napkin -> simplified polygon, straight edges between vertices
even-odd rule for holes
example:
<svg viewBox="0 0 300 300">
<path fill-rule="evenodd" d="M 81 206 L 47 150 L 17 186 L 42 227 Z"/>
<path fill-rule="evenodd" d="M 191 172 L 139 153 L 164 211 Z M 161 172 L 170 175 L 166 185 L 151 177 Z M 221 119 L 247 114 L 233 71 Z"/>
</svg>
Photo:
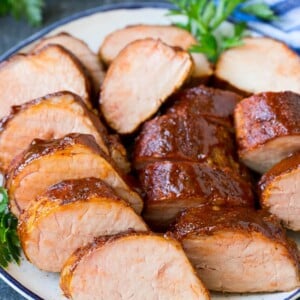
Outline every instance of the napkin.
<svg viewBox="0 0 300 300">
<path fill-rule="evenodd" d="M 300 54 L 300 0 L 264 0 L 264 2 L 276 13 L 277 19 L 273 21 L 264 21 L 262 20 L 242 12 L 238 9 L 233 13 L 232 18 L 233 21 L 242 21 L 247 23 L 248 28 L 260 35 L 268 36 L 284 42 L 287 44 L 299 54 Z M 247 4 L 255 2 L 262 2 L 260 1 L 247 1 Z"/>
</svg>

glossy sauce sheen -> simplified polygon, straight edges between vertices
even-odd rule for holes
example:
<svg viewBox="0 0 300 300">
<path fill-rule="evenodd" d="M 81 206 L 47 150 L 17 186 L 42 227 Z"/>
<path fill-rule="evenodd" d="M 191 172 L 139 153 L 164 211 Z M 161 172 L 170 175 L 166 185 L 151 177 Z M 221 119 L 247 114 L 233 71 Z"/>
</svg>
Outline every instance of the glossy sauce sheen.
<svg viewBox="0 0 300 300">
<path fill-rule="evenodd" d="M 47 190 L 41 197 L 45 197 L 52 201 L 59 201 L 61 205 L 67 204 L 73 202 L 87 200 L 93 197 L 101 197 L 119 200 L 112 188 L 103 181 L 99 179 L 95 178 L 83 178 L 85 179 L 70 180 L 66 180 L 51 186 Z"/>
<path fill-rule="evenodd" d="M 161 201 L 174 201 L 181 199 L 187 202 L 192 201 L 196 198 L 203 198 L 203 203 L 217 205 L 250 206 L 254 205 L 252 192 L 250 184 L 241 179 L 230 172 L 211 167 L 205 164 L 186 162 L 173 162 L 165 161 L 148 164 L 144 171 L 140 173 L 141 182 L 147 195 L 147 205 L 149 206 L 157 204 Z"/>
<path fill-rule="evenodd" d="M 212 161 L 210 163 L 226 167 L 233 164 L 233 159 L 229 159 L 234 155 L 233 142 L 233 136 L 222 126 L 208 120 L 201 116 L 192 116 L 172 114 L 169 114 L 157 117 L 145 124 L 136 142 L 134 155 L 136 167 L 146 160 L 151 160 L 159 158 L 194 161 L 198 162 L 205 161 Z"/>
<path fill-rule="evenodd" d="M 239 96 L 233 93 L 209 88 L 202 86 L 187 89 L 180 92 L 173 96 L 174 105 L 169 108 L 165 114 L 145 123 L 140 134 L 136 140 L 134 154 L 134 164 L 137 169 L 140 169 L 149 163 L 161 160 L 204 162 L 214 167 L 227 168 L 247 178 L 247 171 L 238 161 L 235 151 L 235 144 L 234 137 L 232 133 L 232 116 L 234 108 L 240 99 Z"/>
<path fill-rule="evenodd" d="M 263 144 L 277 137 L 300 134 L 300 95 L 292 92 L 285 92 L 277 93 L 267 92 L 265 93 L 261 93 L 245 99 L 238 104 L 236 110 L 241 115 L 238 119 L 242 119 L 242 122 L 236 119 L 236 123 L 238 135 L 237 135 L 239 147 L 241 151 L 250 149 Z"/>
<path fill-rule="evenodd" d="M 177 113 L 184 112 L 190 115 L 200 116 L 204 116 L 210 118 L 216 122 L 226 126 L 231 127 L 232 125 L 232 117 L 234 109 L 237 104 L 242 98 L 237 94 L 232 92 L 211 88 L 204 86 L 196 87 L 180 91 L 171 98 L 175 101 L 174 105 L 167 112 L 175 112 Z"/>
<path fill-rule="evenodd" d="M 6 177 L 8 179 L 15 176 L 27 165 L 34 160 L 39 158 L 56 152 L 62 150 L 66 149 L 70 146 L 77 144 L 83 145 L 95 152 L 99 154 L 107 160 L 111 164 L 116 168 L 116 167 L 108 155 L 105 154 L 100 148 L 95 141 L 94 137 L 91 135 L 73 133 L 68 135 L 63 138 L 49 141 L 45 140 L 35 139 L 24 153 L 26 155 L 21 155 L 15 158 L 11 165 Z"/>
</svg>

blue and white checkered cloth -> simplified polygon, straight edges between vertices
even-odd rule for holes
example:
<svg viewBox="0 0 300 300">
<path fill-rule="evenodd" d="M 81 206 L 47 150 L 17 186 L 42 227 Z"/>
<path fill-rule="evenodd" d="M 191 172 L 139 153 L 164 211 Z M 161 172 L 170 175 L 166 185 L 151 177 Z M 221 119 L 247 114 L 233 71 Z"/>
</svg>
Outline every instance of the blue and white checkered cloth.
<svg viewBox="0 0 300 300">
<path fill-rule="evenodd" d="M 261 20 L 242 12 L 238 10 L 235 11 L 232 17 L 233 21 L 242 21 L 247 23 L 248 28 L 259 34 L 271 37 L 283 41 L 300 54 L 300 0 L 263 0 L 275 12 L 279 19 L 271 22 L 265 22 Z M 256 2 L 258 1 L 247 1 L 247 3 Z"/>
</svg>

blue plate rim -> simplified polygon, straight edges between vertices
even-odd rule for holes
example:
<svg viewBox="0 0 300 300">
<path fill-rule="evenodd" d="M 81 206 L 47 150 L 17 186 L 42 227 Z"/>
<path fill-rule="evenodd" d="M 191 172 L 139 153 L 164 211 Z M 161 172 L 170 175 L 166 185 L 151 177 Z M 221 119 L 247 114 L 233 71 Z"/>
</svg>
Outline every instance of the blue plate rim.
<svg viewBox="0 0 300 300">
<path fill-rule="evenodd" d="M 159 2 L 141 2 L 137 3 L 129 2 L 124 3 L 120 3 L 103 5 L 88 9 L 71 15 L 67 17 L 61 19 L 40 30 L 39 31 L 18 43 L 13 47 L 8 50 L 1 55 L 0 56 L 0 63 L 19 51 L 21 49 L 25 47 L 35 41 L 41 38 L 48 33 L 56 28 L 76 20 L 96 14 L 102 12 L 111 11 L 121 9 L 130 9 L 128 10 L 136 9 L 151 8 L 164 9 L 168 9 L 172 8 L 172 4 Z M 13 277 L 4 269 L 0 266 L 0 278 L 9 285 L 21 295 L 23 296 L 25 295 L 28 299 L 39 300 L 43 300 L 43 299 L 23 285 Z M 283 300 L 289 300 L 296 299 L 295 296 L 300 295 L 300 288 L 293 293 Z"/>
</svg>

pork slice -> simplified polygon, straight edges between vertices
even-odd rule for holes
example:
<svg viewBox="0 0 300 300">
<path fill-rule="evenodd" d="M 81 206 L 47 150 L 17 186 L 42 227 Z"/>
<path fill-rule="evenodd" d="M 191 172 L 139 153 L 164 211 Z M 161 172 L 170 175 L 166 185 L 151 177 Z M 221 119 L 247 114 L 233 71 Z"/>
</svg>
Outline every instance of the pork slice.
<svg viewBox="0 0 300 300">
<path fill-rule="evenodd" d="M 102 87 L 100 102 L 100 107 L 106 120 L 111 127 L 120 133 L 125 134 L 131 133 L 137 129 L 141 123 L 153 115 L 167 98 L 169 96 L 181 86 L 188 76 L 192 66 L 192 62 L 188 53 L 177 48 L 172 48 L 158 40 L 148 39 L 133 42 L 123 49 L 114 61 L 109 68 Z"/>
<path fill-rule="evenodd" d="M 188 50 L 193 45 L 197 43 L 197 42 L 192 34 L 185 30 L 174 26 L 166 25 L 152 25 L 141 24 L 137 25 L 129 26 L 115 31 L 106 36 L 99 50 L 99 56 L 108 66 L 126 46 L 132 42 L 141 39 L 151 38 L 154 39 L 158 39 L 170 46 L 175 47 L 179 47 L 184 50 Z M 209 77 L 213 74 L 213 70 L 205 55 L 198 53 L 193 53 L 192 56 L 194 62 L 194 66 L 192 74 L 192 77 L 199 78 L 205 78 Z"/>
<path fill-rule="evenodd" d="M 40 140 L 34 140 L 26 151 L 15 159 L 10 166 L 7 176 L 6 186 L 8 190 L 11 211 L 17 216 L 22 212 L 28 208 L 31 203 L 35 201 L 36 197 L 44 191 L 49 186 L 64 180 L 73 179 L 79 179 L 87 177 L 93 177 L 98 178 L 110 185 L 118 196 L 125 200 L 134 208 L 136 212 L 140 213 L 143 206 L 143 202 L 139 195 L 128 186 L 118 169 L 113 162 L 98 146 L 93 136 L 85 134 L 77 134 L 73 133 L 61 138 L 48 141 Z"/>
<path fill-rule="evenodd" d="M 300 93 L 300 59 L 298 55 L 290 49 L 284 43 L 265 37 L 262 38 L 254 37 L 252 38 L 245 38 L 243 45 L 229 49 L 222 54 L 216 64 L 215 76 L 219 79 L 228 83 L 235 88 L 249 94 L 270 91 L 278 92 L 287 90 Z"/>
<path fill-rule="evenodd" d="M 210 165 L 223 168 L 231 168 L 239 173 L 240 166 L 236 158 L 234 146 L 234 139 L 230 132 L 224 127 L 196 114 L 184 114 L 168 113 L 157 117 L 145 123 L 135 143 L 134 152 L 134 165 L 139 170 L 149 163 L 162 160 L 166 160 L 204 162 Z"/>
<path fill-rule="evenodd" d="M 75 55 L 79 59 L 90 74 L 91 74 L 95 91 L 98 91 L 103 81 L 104 77 L 104 72 L 103 67 L 100 60 L 96 54 L 91 51 L 87 44 L 83 41 L 65 32 L 58 33 L 59 34 L 41 39 L 35 46 L 32 51 L 34 52 L 41 49 L 46 46 L 50 44 L 57 44 L 62 46 Z"/>
<path fill-rule="evenodd" d="M 128 204 L 119 198 L 109 186 L 99 179 L 93 178 L 85 178 L 83 179 L 63 181 L 48 188 L 20 217 L 18 231 L 21 242 L 22 248 L 28 260 L 42 270 L 53 272 L 60 272 L 65 262 L 75 250 L 90 243 L 96 237 L 124 232 L 129 229 L 133 229 L 139 231 L 147 231 L 147 227 L 139 215 L 138 216 Z"/>
<path fill-rule="evenodd" d="M 140 181 L 146 194 L 144 217 L 151 227 L 159 230 L 163 230 L 176 218 L 177 214 L 186 208 L 190 207 L 194 207 L 205 204 L 232 206 L 253 206 L 253 197 L 251 185 L 229 171 L 210 167 L 206 164 L 187 162 L 180 162 L 162 161 L 149 164 L 140 172 Z"/>
<path fill-rule="evenodd" d="M 232 92 L 208 87 L 201 85 L 181 90 L 171 97 L 174 104 L 166 112 L 173 112 L 177 114 L 187 114 L 195 117 L 200 116 L 208 118 L 215 122 L 220 124 L 231 129 L 233 122 L 232 123 L 235 106 L 243 99 L 237 94 Z"/>
<path fill-rule="evenodd" d="M 104 127 L 96 116 L 88 110 L 80 97 L 69 92 L 59 92 L 27 102 L 19 106 L 14 106 L 11 111 L 10 115 L 4 118 L 0 122 L 0 162 L 2 171 L 6 171 L 12 159 L 26 149 L 35 138 L 45 139 L 60 138 L 69 133 L 82 133 L 94 135 L 97 143 L 106 154 L 109 154 L 109 149 L 107 143 L 108 135 Z"/>
<path fill-rule="evenodd" d="M 34 53 L 30 54 L 18 54 L 1 63 L 0 68 L 0 100 L 1 104 L 0 113 L 1 118 L 9 114 L 11 106 L 19 105 L 36 98 L 42 97 L 48 94 L 66 90 L 78 94 L 89 107 L 91 107 L 90 100 L 90 88 L 89 81 L 84 69 L 79 61 L 68 51 L 62 47 L 57 45 L 50 45 Z"/>
<path fill-rule="evenodd" d="M 241 159 L 247 166 L 260 173 L 263 173 L 270 169 L 273 165 L 300 149 L 300 95 L 290 92 L 267 92 L 254 95 L 241 101 L 237 106 L 234 113 L 237 139 L 239 150 L 239 154 Z"/>
<path fill-rule="evenodd" d="M 142 299 L 146 300 L 159 299 L 210 299 L 208 292 L 196 275 L 182 249 L 180 244 L 173 239 L 155 235 L 150 233 L 138 233 L 132 232 L 130 233 L 97 239 L 93 243 L 86 247 L 80 249 L 73 254 L 66 263 L 61 274 L 60 285 L 65 295 L 70 299 L 91 300 L 112 299 L 117 300 Z"/>
<path fill-rule="evenodd" d="M 275 165 L 265 174 L 264 174 L 259 183 L 260 197 L 260 201 L 261 205 L 279 218 L 283 223 L 285 227 L 296 231 L 300 231 L 300 183 L 300 153 L 296 153 Z"/>
<path fill-rule="evenodd" d="M 288 291 L 300 286 L 299 267 L 299 253 L 295 243 L 287 239 L 286 235 L 277 218 L 263 211 L 259 212 L 244 208 L 207 207 L 190 208 L 181 215 L 169 233 L 183 243 L 184 250 L 195 268 L 199 276 L 209 290 L 240 293 L 249 292 L 265 292 Z"/>
<path fill-rule="evenodd" d="M 107 138 L 110 155 L 119 168 L 126 174 L 128 174 L 131 170 L 131 165 L 128 159 L 127 151 L 123 144 L 122 143 L 118 135 L 114 134 L 110 134 Z"/>
</svg>

